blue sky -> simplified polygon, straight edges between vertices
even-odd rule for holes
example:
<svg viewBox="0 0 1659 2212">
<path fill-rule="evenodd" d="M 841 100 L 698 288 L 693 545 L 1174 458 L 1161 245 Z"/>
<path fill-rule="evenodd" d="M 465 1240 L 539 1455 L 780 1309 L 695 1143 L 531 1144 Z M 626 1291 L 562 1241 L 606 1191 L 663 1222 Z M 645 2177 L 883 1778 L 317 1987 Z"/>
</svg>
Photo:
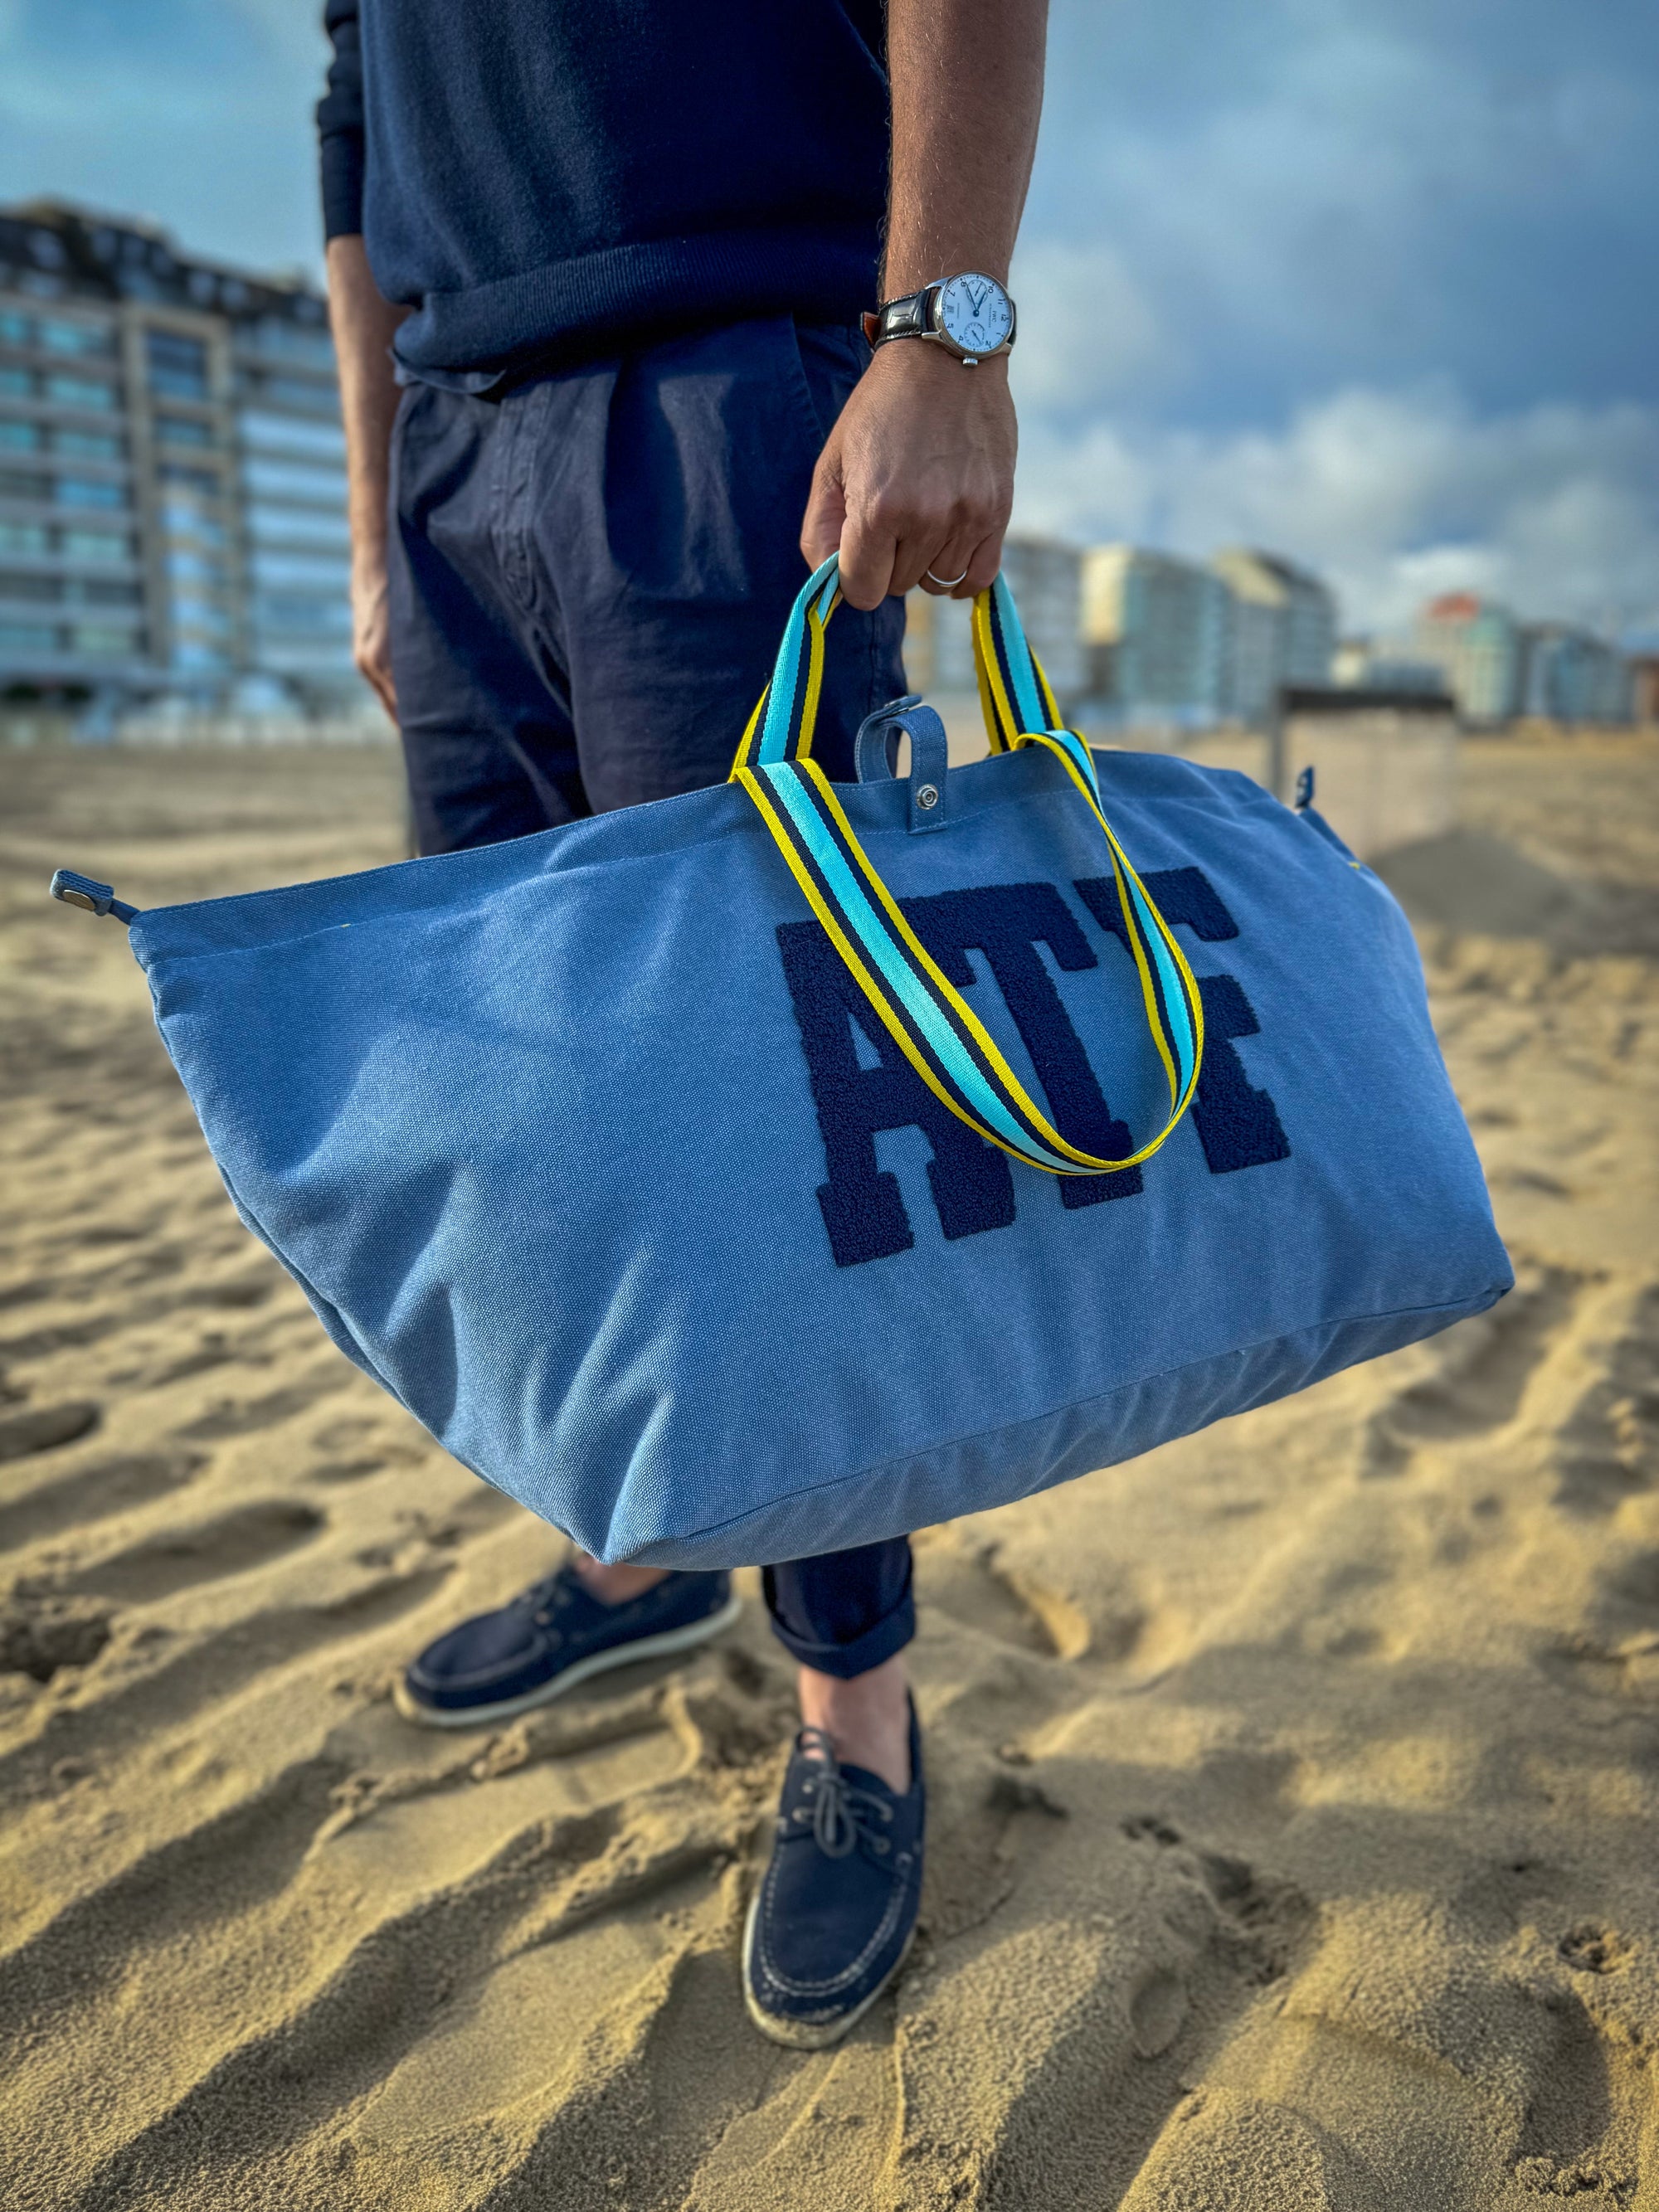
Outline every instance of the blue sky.
<svg viewBox="0 0 1659 2212">
<path fill-rule="evenodd" d="M 1019 519 L 1083 538 L 1130 534 L 1196 552 L 1238 536 L 1273 544 L 1329 571 L 1353 621 L 1387 627 L 1429 591 L 1468 583 L 1506 593 L 1525 610 L 1613 622 L 1659 622 L 1659 12 L 1641 0 L 1055 0 L 1043 135 L 1017 275 L 1024 334 L 1015 361 L 1024 435 Z M 0 198 L 50 191 L 157 217 L 194 248 L 257 264 L 317 263 L 310 112 L 324 61 L 316 0 L 0 0 Z"/>
</svg>

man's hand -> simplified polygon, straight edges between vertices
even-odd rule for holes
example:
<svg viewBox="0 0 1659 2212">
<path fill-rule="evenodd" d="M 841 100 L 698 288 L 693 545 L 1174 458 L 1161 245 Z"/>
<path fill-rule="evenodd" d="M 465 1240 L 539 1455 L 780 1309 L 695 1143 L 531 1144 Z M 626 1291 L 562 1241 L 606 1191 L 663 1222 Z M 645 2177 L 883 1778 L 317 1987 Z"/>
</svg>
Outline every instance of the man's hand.
<svg viewBox="0 0 1659 2212">
<path fill-rule="evenodd" d="M 969 599 L 996 577 L 1012 497 L 1018 430 L 1003 357 L 968 368 L 944 349 L 922 340 L 902 339 L 882 346 L 849 399 L 819 459 L 802 532 L 801 548 L 811 568 L 840 550 L 842 589 L 849 604 L 866 611 L 918 585 L 937 595 L 947 588 L 936 580 L 957 579 L 948 595 Z"/>
<path fill-rule="evenodd" d="M 391 663 L 386 562 L 383 543 L 379 549 L 353 561 L 350 592 L 353 624 L 353 652 L 356 666 L 376 693 L 392 720 L 397 721 L 397 698 Z"/>
</svg>

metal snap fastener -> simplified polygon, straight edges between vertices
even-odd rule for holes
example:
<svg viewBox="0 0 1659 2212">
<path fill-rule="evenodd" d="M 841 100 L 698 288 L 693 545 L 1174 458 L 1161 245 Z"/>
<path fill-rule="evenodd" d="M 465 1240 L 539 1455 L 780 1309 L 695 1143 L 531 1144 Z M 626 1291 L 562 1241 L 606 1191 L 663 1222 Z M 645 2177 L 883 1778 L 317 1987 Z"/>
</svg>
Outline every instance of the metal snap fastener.
<svg viewBox="0 0 1659 2212">
<path fill-rule="evenodd" d="M 929 811 L 938 804 L 939 794 L 937 788 L 931 784 L 923 784 L 915 793 L 915 804 L 920 810 Z"/>
</svg>

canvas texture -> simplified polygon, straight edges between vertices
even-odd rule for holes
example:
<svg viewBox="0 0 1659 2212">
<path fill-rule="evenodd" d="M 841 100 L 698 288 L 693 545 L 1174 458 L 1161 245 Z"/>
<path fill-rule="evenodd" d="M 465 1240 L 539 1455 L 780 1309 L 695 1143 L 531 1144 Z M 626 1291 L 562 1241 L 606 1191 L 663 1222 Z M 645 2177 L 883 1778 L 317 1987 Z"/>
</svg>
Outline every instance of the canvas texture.
<svg viewBox="0 0 1659 2212">
<path fill-rule="evenodd" d="M 1113 1175 L 1050 1175 L 987 1141 L 933 1092 L 871 1011 L 749 795 L 735 781 L 486 847 L 275 891 L 147 911 L 131 927 L 163 1035 L 241 1216 L 298 1279 L 333 1340 L 467 1465 L 602 1558 L 699 1568 L 784 1560 L 873 1541 L 1037 1491 L 1287 1394 L 1491 1305 L 1512 1283 L 1474 1148 L 1434 1038 L 1414 940 L 1394 897 L 1311 811 L 1292 812 L 1247 778 L 1169 756 L 1104 751 L 1092 757 L 1104 815 L 1189 963 L 1202 1005 L 1203 1061 L 1188 1109 L 1154 1156 Z M 1032 747 L 953 769 L 926 815 L 901 780 L 833 787 L 846 823 L 920 941 L 1070 1146 L 1122 1158 L 1170 1109 L 1099 826 L 1054 752 Z"/>
</svg>

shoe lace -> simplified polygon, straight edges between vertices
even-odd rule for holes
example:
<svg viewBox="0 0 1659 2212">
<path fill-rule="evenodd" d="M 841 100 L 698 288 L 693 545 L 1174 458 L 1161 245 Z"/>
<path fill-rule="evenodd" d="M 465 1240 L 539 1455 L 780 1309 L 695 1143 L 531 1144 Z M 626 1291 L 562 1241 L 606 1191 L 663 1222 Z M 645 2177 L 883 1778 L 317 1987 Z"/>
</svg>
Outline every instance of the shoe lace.
<svg viewBox="0 0 1659 2212">
<path fill-rule="evenodd" d="M 515 1608 L 531 1613 L 538 1626 L 547 1626 L 555 1616 L 568 1605 L 572 1594 L 569 1570 L 562 1568 L 521 1593 L 511 1603 Z"/>
<path fill-rule="evenodd" d="M 801 1750 L 815 1759 L 814 1771 L 803 1784 L 802 1795 L 812 1800 L 811 1814 L 798 1807 L 793 1817 L 803 1820 L 811 1818 L 816 1843 L 827 1856 L 836 1858 L 850 1855 L 863 1835 L 884 1856 L 889 1847 L 886 1839 L 875 1835 L 874 1820 L 890 1826 L 893 1816 L 891 1806 L 883 1797 L 849 1781 L 836 1759 L 831 1738 L 821 1729 L 802 1729 L 797 1741 Z"/>
</svg>

